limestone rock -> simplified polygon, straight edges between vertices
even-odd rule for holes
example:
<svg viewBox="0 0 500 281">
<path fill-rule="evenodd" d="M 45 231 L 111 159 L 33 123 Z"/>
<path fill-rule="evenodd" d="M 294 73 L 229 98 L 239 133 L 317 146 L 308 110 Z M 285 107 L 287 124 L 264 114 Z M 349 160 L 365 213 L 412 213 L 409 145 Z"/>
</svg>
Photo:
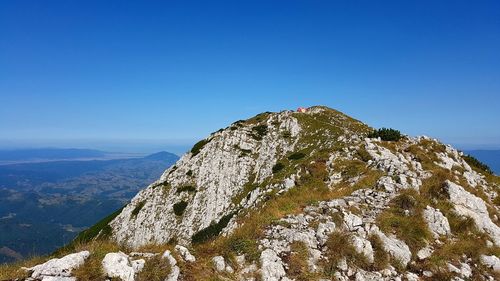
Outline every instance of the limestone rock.
<svg viewBox="0 0 500 281">
<path fill-rule="evenodd" d="M 481 263 L 482 263 L 486 266 L 492 269 L 496 272 L 500 272 L 500 258 L 497 257 L 492 255 L 492 256 L 483 255 L 480 257 Z"/>
<path fill-rule="evenodd" d="M 162 256 L 162 258 L 168 259 L 167 260 L 171 267 L 171 271 L 170 273 L 165 280 L 166 281 L 177 281 L 179 278 L 180 272 L 180 268 L 178 267 L 176 259 L 174 258 L 169 250 L 166 250 Z"/>
<path fill-rule="evenodd" d="M 102 262 L 102 266 L 105 273 L 108 277 L 113 278 L 119 278 L 124 281 L 135 281 L 135 275 L 143 269 L 145 261 L 141 259 L 142 260 L 131 261 L 128 255 L 127 255 L 122 252 L 117 253 L 107 253 Z"/>
<path fill-rule="evenodd" d="M 263 280 L 270 281 L 274 281 L 289 280 L 286 278 L 286 274 L 283 263 L 280 257 L 274 251 L 270 249 L 265 249 L 261 254 L 260 260 L 261 264 L 261 275 Z"/>
<path fill-rule="evenodd" d="M 473 219 L 478 228 L 488 234 L 492 239 L 495 245 L 500 246 L 500 227 L 493 223 L 489 215 L 485 202 L 480 198 L 470 193 L 460 186 L 450 181 L 446 181 L 446 187 L 451 201 L 454 205 L 454 210 L 460 215 L 469 217 Z"/>
<path fill-rule="evenodd" d="M 59 259 L 52 259 L 42 264 L 26 269 L 29 272 L 31 272 L 31 277 L 40 279 L 47 278 L 47 280 L 53 277 L 71 277 L 71 273 L 73 269 L 75 269 L 84 264 L 85 260 L 89 257 L 90 253 L 87 251 L 82 251 L 82 252 L 71 254 Z"/>
<path fill-rule="evenodd" d="M 196 260 L 196 259 L 190 252 L 186 247 L 180 245 L 176 245 L 175 248 L 175 249 L 181 256 L 186 262 L 195 262 Z"/>
<path fill-rule="evenodd" d="M 428 225 L 428 227 L 431 232 L 436 239 L 442 236 L 447 236 L 451 234 L 451 231 L 449 223 L 447 219 L 440 211 L 429 206 L 427 206 L 423 213 L 423 216 Z"/>
<path fill-rule="evenodd" d="M 374 234 L 379 236 L 383 244 L 384 249 L 394 258 L 400 262 L 405 266 L 410 262 L 412 254 L 408 246 L 402 241 L 393 236 L 388 236 L 383 233 L 377 229 L 374 230 Z"/>
</svg>

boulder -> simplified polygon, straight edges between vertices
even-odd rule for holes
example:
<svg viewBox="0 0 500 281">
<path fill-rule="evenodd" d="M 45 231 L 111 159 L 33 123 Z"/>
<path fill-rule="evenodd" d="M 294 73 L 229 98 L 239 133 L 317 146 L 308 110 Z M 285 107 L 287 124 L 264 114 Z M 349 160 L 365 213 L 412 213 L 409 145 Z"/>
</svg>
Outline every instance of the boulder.
<svg viewBox="0 0 500 281">
<path fill-rule="evenodd" d="M 53 277 L 71 277 L 71 273 L 73 269 L 75 269 L 84 264 L 85 260 L 89 257 L 90 253 L 87 251 L 82 251 L 82 252 L 71 254 L 58 259 L 52 259 L 42 264 L 29 268 L 24 269 L 31 273 L 31 277 L 37 279 L 41 279 Z"/>
<path fill-rule="evenodd" d="M 441 236 L 447 236 L 451 234 L 451 231 L 449 223 L 446 217 L 437 209 L 427 206 L 423 213 L 423 217 L 427 224 L 429 229 L 433 235 L 435 239 L 439 238 Z"/>
<path fill-rule="evenodd" d="M 165 280 L 166 281 L 177 281 L 179 278 L 180 273 L 180 269 L 177 265 L 177 260 L 174 258 L 169 250 L 166 250 L 162 256 L 162 258 L 163 258 L 167 259 L 171 267 L 171 271 L 170 273 Z"/>
<path fill-rule="evenodd" d="M 482 264 L 483 264 L 496 272 L 500 272 L 500 259 L 497 257 L 493 255 L 489 256 L 485 255 L 482 255 L 480 258 Z"/>
<path fill-rule="evenodd" d="M 186 247 L 180 245 L 176 245 L 175 248 L 175 249 L 181 256 L 184 260 L 184 261 L 189 262 L 195 262 L 196 260 L 196 259 L 190 252 Z"/>
<path fill-rule="evenodd" d="M 450 197 L 450 201 L 454 204 L 454 209 L 457 214 L 472 218 L 478 228 L 488 234 L 492 239 L 495 245 L 500 246 L 500 229 L 490 218 L 485 202 L 480 198 L 470 193 L 460 186 L 450 181 L 446 181 L 446 188 Z"/>
<path fill-rule="evenodd" d="M 283 263 L 280 257 L 274 251 L 270 249 L 265 249 L 261 254 L 260 260 L 261 264 L 261 275 L 263 280 L 270 281 L 278 281 L 285 280 L 282 278 L 286 278 L 286 274 Z"/>
<path fill-rule="evenodd" d="M 111 278 L 119 278 L 124 281 L 134 281 L 137 273 L 141 271 L 144 266 L 145 262 L 143 259 L 131 261 L 128 255 L 127 255 L 122 252 L 116 253 L 107 253 L 102 262 L 102 266 L 105 274 Z"/>
</svg>

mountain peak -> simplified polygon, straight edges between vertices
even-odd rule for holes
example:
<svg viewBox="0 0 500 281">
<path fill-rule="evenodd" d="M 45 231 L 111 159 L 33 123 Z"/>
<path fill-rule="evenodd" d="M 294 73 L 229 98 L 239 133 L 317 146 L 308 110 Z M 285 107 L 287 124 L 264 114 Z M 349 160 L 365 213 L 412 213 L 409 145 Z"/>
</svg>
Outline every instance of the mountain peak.
<svg viewBox="0 0 500 281">
<path fill-rule="evenodd" d="M 405 279 L 457 277 L 467 280 L 476 276 L 497 276 L 500 248 L 499 208 L 500 180 L 452 147 L 430 138 L 402 136 L 388 140 L 375 136 L 373 128 L 338 111 L 322 106 L 315 106 L 299 111 L 266 112 L 245 120 L 240 120 L 200 141 L 173 166 L 165 171 L 160 179 L 138 193 L 127 206 L 82 234 L 76 241 L 84 242 L 94 238 L 109 239 L 137 250 L 153 244 L 165 245 L 180 244 L 174 248 L 186 263 L 196 262 L 197 266 L 184 266 L 182 274 L 188 280 L 208 279 L 207 274 L 265 280 L 308 280 L 321 278 L 347 280 L 355 275 L 357 279 L 380 280 Z M 222 266 L 227 258 L 238 268 Z M 196 260 L 186 247 L 196 250 Z M 172 259 L 170 250 L 163 254 Z M 218 271 L 210 269 L 213 262 Z M 230 260 L 237 256 L 239 262 Z"/>
</svg>

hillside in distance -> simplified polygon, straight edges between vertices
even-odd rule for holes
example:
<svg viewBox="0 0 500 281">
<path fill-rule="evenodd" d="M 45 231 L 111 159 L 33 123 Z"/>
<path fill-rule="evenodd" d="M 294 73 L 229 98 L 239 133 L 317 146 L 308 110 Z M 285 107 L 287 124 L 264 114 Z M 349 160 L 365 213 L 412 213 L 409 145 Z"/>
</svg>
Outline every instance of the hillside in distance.
<svg viewBox="0 0 500 281">
<path fill-rule="evenodd" d="M 464 152 L 471 155 L 475 157 L 483 162 L 488 165 L 495 174 L 500 175 L 500 150 L 469 150 Z"/>
<path fill-rule="evenodd" d="M 25 149 L 4 149 L 0 150 L 0 165 L 4 165 L 22 163 L 29 163 L 55 161 L 100 160 L 104 160 L 119 159 L 137 157 L 143 157 L 143 155 L 138 155 L 123 153 L 116 153 L 103 151 L 92 149 L 62 148 L 29 148 Z"/>
<path fill-rule="evenodd" d="M 500 179 L 475 160 L 432 138 L 404 136 L 395 130 L 377 130 L 336 110 L 320 105 L 299 111 L 265 112 L 246 120 L 239 120 L 201 140 L 153 183 L 143 189 L 122 209 L 109 215 L 77 236 L 70 244 L 48 257 L 39 257 L 14 266 L 0 268 L 5 272 L 0 279 L 27 278 L 49 279 L 60 276 L 82 280 L 107 280 L 113 278 L 124 281 L 161 280 L 175 281 L 198 280 L 279 281 L 318 280 L 498 280 L 500 276 Z"/>
<path fill-rule="evenodd" d="M 0 234 L 0 263 L 12 261 L 27 256 L 35 254 L 47 254 L 70 241 L 81 231 L 93 224 L 101 218 L 123 206 L 136 194 L 139 189 L 153 181 L 167 168 L 177 160 L 179 156 L 166 152 L 161 152 L 144 157 L 125 159 L 81 161 L 55 161 L 39 163 L 29 163 L 5 165 L 0 165 Z M 76 157 L 80 158 L 83 154 L 79 153 Z M 36 152 L 37 157 L 41 154 Z"/>
</svg>

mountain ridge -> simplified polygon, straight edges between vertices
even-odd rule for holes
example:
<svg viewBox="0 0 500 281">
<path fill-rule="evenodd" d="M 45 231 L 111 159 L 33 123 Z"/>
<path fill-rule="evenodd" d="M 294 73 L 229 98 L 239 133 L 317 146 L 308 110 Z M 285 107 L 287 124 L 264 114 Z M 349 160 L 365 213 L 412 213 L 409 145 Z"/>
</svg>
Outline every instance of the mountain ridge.
<svg viewBox="0 0 500 281">
<path fill-rule="evenodd" d="M 87 262 L 81 263 L 74 276 L 81 280 L 92 280 L 118 277 L 124 280 L 141 280 L 153 272 L 158 273 L 158 280 L 362 280 L 491 280 L 499 277 L 500 265 L 499 178 L 466 162 L 461 152 L 432 138 L 401 136 L 389 142 L 372 136 L 373 128 L 338 111 L 317 105 L 302 112 L 284 111 L 277 113 L 263 113 L 247 120 L 240 120 L 200 141 L 173 166 L 165 171 L 159 179 L 138 193 L 127 206 L 80 235 L 73 244 L 59 254 L 80 250 Z M 146 266 L 159 263 L 166 268 L 157 272 Z M 116 267 L 129 272 L 126 278 L 112 270 Z M 112 261 L 119 258 L 129 262 L 121 267 Z M 119 249 L 130 254 L 117 253 Z"/>
</svg>

